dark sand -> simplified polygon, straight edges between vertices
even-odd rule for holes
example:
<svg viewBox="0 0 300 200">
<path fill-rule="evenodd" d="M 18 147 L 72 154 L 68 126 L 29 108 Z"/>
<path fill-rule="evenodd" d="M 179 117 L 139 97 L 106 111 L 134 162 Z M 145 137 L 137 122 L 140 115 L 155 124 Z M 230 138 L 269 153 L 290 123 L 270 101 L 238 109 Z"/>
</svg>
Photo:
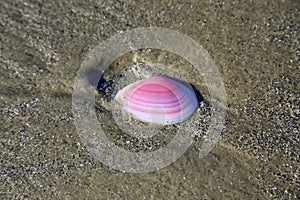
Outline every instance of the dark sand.
<svg viewBox="0 0 300 200">
<path fill-rule="evenodd" d="M 0 48 L 1 52 L 0 67 L 0 106 L 1 137 L 0 142 L 0 199 L 174 199 L 299 199 L 299 141 L 300 93 L 299 76 L 299 44 L 300 34 L 299 1 L 234 1 L 193 1 L 185 3 L 181 1 L 71 1 L 13 1 L 5 0 L 0 2 Z M 81 63 L 89 52 L 101 42 L 122 30 L 150 26 L 164 27 L 179 31 L 191 37 L 202 45 L 213 58 L 222 75 L 226 88 L 229 108 L 224 135 L 210 154 L 203 159 L 199 159 L 197 149 L 192 147 L 179 159 L 168 167 L 156 172 L 141 174 L 129 174 L 112 170 L 93 158 L 85 148 L 75 130 L 71 108 L 73 82 Z"/>
</svg>

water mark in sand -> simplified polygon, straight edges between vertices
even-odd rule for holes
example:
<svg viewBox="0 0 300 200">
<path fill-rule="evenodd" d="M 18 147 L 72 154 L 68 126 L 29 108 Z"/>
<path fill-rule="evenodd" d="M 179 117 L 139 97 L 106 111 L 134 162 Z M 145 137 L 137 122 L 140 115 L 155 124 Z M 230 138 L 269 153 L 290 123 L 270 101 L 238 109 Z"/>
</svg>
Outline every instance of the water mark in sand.
<svg viewBox="0 0 300 200">
<path fill-rule="evenodd" d="M 208 154 L 221 137 L 221 132 L 224 126 L 226 111 L 226 94 L 220 73 L 209 55 L 205 49 L 195 41 L 189 37 L 176 31 L 163 28 L 137 28 L 116 35 L 104 41 L 94 49 L 82 63 L 77 75 L 72 96 L 72 109 L 75 119 L 76 129 L 83 143 L 94 157 L 109 167 L 120 171 L 134 173 L 139 173 L 155 171 L 167 166 L 183 155 L 188 148 L 193 143 L 193 139 L 190 134 L 186 134 L 184 127 L 180 127 L 171 142 L 165 146 L 155 151 L 138 153 L 130 152 L 120 147 L 108 139 L 106 135 L 99 125 L 95 109 L 95 90 L 100 78 L 109 65 L 115 60 L 126 53 L 140 49 L 146 49 L 150 48 L 164 50 L 178 55 L 189 62 L 199 71 L 207 85 L 213 109 L 210 123 L 200 150 L 199 157 L 202 158 Z M 95 71 L 88 80 L 85 73 L 89 71 Z"/>
</svg>

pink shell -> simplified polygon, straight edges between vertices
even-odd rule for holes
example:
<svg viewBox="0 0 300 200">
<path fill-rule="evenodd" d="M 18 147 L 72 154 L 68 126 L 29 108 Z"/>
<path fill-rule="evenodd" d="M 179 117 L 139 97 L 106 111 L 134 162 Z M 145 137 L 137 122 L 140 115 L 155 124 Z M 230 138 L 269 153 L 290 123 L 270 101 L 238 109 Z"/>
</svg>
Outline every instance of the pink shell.
<svg viewBox="0 0 300 200">
<path fill-rule="evenodd" d="M 148 78 L 138 81 L 127 86 L 118 92 L 115 98 L 122 106 L 124 110 L 132 114 L 136 118 L 142 121 L 147 122 L 159 124 L 173 124 L 181 122 L 185 120 L 191 116 L 196 110 L 198 106 L 198 102 L 195 94 L 193 90 L 187 86 L 179 82 L 167 77 L 163 76 L 156 76 Z"/>
</svg>

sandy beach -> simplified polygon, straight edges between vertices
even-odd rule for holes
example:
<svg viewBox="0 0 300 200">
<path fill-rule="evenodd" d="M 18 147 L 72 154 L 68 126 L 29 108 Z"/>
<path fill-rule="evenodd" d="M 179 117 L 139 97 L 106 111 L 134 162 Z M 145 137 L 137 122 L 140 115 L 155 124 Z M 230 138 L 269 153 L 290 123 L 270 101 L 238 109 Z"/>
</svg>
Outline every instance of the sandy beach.
<svg viewBox="0 0 300 200">
<path fill-rule="evenodd" d="M 299 11 L 300 5 L 298 1 L 178 1 L 171 0 L 153 1 L 128 1 L 124 0 L 104 1 L 81 1 L 4 0 L 0 4 L 0 85 L 1 89 L 0 94 L 0 199 L 7 199 L 300 199 L 299 182 L 300 138 L 299 134 L 300 100 L 300 71 L 299 58 L 300 24 Z M 74 80 L 82 62 L 92 50 L 103 41 L 120 32 L 141 27 L 161 27 L 175 30 L 188 36 L 202 45 L 213 59 L 222 77 L 226 91 L 228 108 L 222 138 L 208 155 L 200 160 L 196 142 L 177 160 L 170 165 L 158 171 L 135 174 L 120 172 L 105 165 L 93 157 L 82 142 L 76 131 L 72 109 L 72 96 Z M 197 78 L 189 77 L 187 72 L 187 80 L 197 85 Z M 203 90 L 204 99 L 209 95 Z M 125 62 L 112 67 L 122 66 Z"/>
</svg>

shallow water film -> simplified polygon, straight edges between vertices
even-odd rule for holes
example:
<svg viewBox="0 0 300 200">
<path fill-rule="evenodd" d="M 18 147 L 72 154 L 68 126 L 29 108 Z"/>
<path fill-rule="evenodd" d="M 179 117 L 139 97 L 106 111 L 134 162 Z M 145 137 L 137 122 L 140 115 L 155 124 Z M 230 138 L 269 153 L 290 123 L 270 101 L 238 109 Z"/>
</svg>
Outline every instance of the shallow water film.
<svg viewBox="0 0 300 200">
<path fill-rule="evenodd" d="M 0 4 L 0 106 L 0 199 L 300 199 L 299 184 L 299 147 L 300 87 L 299 48 L 300 34 L 299 1 L 276 1 L 145 1 L 110 0 L 106 1 L 76 0 L 72 1 L 14 0 L 2 0 Z M 168 51 L 148 48 L 128 52 L 116 60 L 98 77 L 99 71 L 92 69 L 85 71 L 86 82 L 94 86 L 96 124 L 103 130 L 109 142 L 105 145 L 113 145 L 133 155 L 155 152 L 168 146 L 174 139 L 187 142 L 173 147 L 184 147 L 185 152 L 166 152 L 168 165 L 146 173 L 135 173 L 134 168 L 139 165 L 125 166 L 132 171 L 128 172 L 107 163 L 114 163 L 114 157 L 106 157 L 103 163 L 98 151 L 91 151 L 104 144 L 98 139 L 98 132 L 81 135 L 75 122 L 78 117 L 82 117 L 91 105 L 86 101 L 86 107 L 79 108 L 80 112 L 74 112 L 74 85 L 78 71 L 85 59 L 89 58 L 90 52 L 102 42 L 119 33 L 141 27 L 161 27 L 180 32 L 196 41 L 208 52 L 220 73 L 226 93 L 227 104 L 214 106 L 213 102 L 221 100 L 210 94 L 209 80 L 204 80 L 203 75 L 197 71 L 190 61 Z M 114 97 L 119 89 L 131 83 L 153 75 L 166 75 L 190 83 L 198 93 L 199 107 L 196 113 L 199 118 L 192 118 L 181 124 L 160 127 L 137 121 L 129 116 L 119 118 L 113 103 Z M 221 136 L 208 154 L 201 158 L 201 147 L 205 143 L 206 133 L 213 120 L 213 112 L 218 109 L 227 111 Z M 135 46 L 139 41 L 130 41 L 130 45 Z M 171 45 L 177 42 L 159 41 Z M 161 166 L 159 161 L 150 163 Z M 177 137 L 176 132 L 184 133 Z"/>
</svg>

